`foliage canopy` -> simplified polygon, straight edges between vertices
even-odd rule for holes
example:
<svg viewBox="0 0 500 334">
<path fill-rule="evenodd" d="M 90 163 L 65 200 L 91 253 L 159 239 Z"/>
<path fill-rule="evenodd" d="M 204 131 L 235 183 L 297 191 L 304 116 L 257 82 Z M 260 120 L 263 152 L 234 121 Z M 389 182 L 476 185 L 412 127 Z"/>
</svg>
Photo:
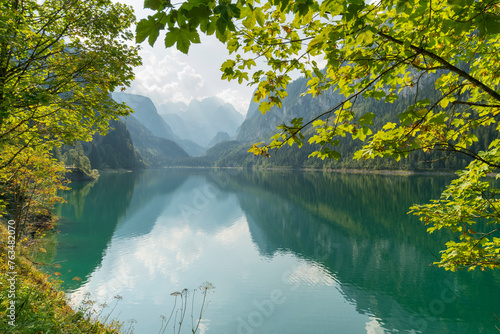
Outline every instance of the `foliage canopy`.
<svg viewBox="0 0 500 334">
<path fill-rule="evenodd" d="M 0 197 L 9 200 L 9 196 L 16 193 L 18 200 L 10 201 L 13 206 L 9 212 L 21 212 L 29 209 L 30 205 L 27 201 L 32 190 L 50 197 L 54 195 L 56 189 L 62 186 L 61 181 L 65 171 L 51 156 L 52 147 L 71 144 L 77 140 L 89 141 L 95 132 L 106 132 L 109 120 L 129 113 L 128 107 L 114 102 L 109 94 L 122 85 L 128 85 L 133 78 L 132 68 L 141 63 L 136 47 L 129 45 L 134 35 L 128 29 L 135 19 L 131 8 L 108 0 L 47 0 L 43 1 L 29 0 L 0 0 Z M 16 215 L 15 219 L 24 219 L 29 214 Z M 16 221 L 19 226 L 23 226 L 24 222 Z"/>
<path fill-rule="evenodd" d="M 309 93 L 315 96 L 332 87 L 345 96 L 342 102 L 326 110 L 318 110 L 312 121 L 306 124 L 300 119 L 281 125 L 277 134 L 267 144 L 257 144 L 249 151 L 267 156 L 270 149 L 296 143 L 300 148 L 305 137 L 301 132 L 310 127 L 315 133 L 308 141 L 322 145 L 312 156 L 338 159 L 339 153 L 335 150 L 339 136 L 348 136 L 365 142 L 364 147 L 355 154 L 355 158 L 390 157 L 399 160 L 415 150 L 441 150 L 451 155 L 463 154 L 473 158 L 471 163 L 447 189 L 439 200 L 426 205 L 414 206 L 411 210 L 430 226 L 429 231 L 446 228 L 457 234 L 457 241 L 450 241 L 437 264 L 451 270 L 463 268 L 492 268 L 500 266 L 500 239 L 498 235 L 500 219 L 500 193 L 485 176 L 500 167 L 499 138 L 492 140 L 487 150 L 476 152 L 470 148 L 477 138 L 473 131 L 482 127 L 493 127 L 498 131 L 497 121 L 500 110 L 500 1 L 454 0 L 432 1 L 426 0 L 382 0 L 369 3 L 362 0 L 329 0 L 320 2 L 312 0 L 273 0 L 266 2 L 247 0 L 229 1 L 217 0 L 189 0 L 177 6 L 166 0 L 146 0 L 144 6 L 157 12 L 137 25 L 136 41 L 141 42 L 147 38 L 150 44 L 154 43 L 162 29 L 166 29 L 165 47 L 175 46 L 187 54 L 190 44 L 200 42 L 199 32 L 217 37 L 234 56 L 221 65 L 222 79 L 244 81 L 257 86 L 254 98 L 263 113 L 275 105 L 280 106 L 292 74 L 298 71 L 308 79 Z M 399 123 L 390 122 L 374 133 L 370 127 L 375 113 L 357 114 L 355 107 L 357 99 L 371 98 L 392 103 L 405 87 L 413 87 L 414 101 L 399 117 Z M 442 94 L 436 100 L 420 99 L 418 92 L 423 78 L 434 73 L 439 75 L 434 88 Z M 472 227 L 479 222 L 483 226 L 479 232 Z"/>
</svg>

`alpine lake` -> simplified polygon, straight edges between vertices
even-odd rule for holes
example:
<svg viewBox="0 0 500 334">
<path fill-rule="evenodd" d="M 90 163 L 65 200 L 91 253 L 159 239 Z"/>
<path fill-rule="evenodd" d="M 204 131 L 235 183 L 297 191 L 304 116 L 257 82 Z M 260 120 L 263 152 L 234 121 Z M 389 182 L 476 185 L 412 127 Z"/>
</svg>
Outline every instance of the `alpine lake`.
<svg viewBox="0 0 500 334">
<path fill-rule="evenodd" d="M 472 271 L 450 272 L 431 266 L 446 242 L 455 236 L 447 232 L 429 234 L 417 217 L 407 213 L 413 203 L 423 204 L 437 198 L 454 176 L 357 174 L 297 171 L 248 171 L 237 169 L 160 169 L 126 173 L 106 173 L 93 183 L 72 182 L 70 190 L 63 193 L 67 203 L 58 206 L 55 213 L 61 217 L 56 248 L 52 250 L 53 262 L 59 264 L 63 285 L 73 305 L 93 305 L 101 319 L 116 319 L 135 333 L 208 333 L 212 334 L 387 333 L 498 333 L 500 313 L 500 271 Z"/>
</svg>

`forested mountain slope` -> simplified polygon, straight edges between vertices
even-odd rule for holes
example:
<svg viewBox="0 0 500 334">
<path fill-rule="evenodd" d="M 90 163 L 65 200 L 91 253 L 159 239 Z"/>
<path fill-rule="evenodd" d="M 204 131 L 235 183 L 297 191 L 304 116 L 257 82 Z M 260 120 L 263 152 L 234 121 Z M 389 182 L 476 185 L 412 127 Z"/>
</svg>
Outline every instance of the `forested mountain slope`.
<svg viewBox="0 0 500 334">
<path fill-rule="evenodd" d="M 314 151 L 321 147 L 315 144 L 309 145 L 306 140 L 313 135 L 309 130 L 305 132 L 306 137 L 305 144 L 302 148 L 284 146 L 278 150 L 270 151 L 271 158 L 257 157 L 245 152 L 256 142 L 269 142 L 270 137 L 278 132 L 276 127 L 284 123 L 289 124 L 293 118 L 302 118 L 304 123 L 308 122 L 313 115 L 330 110 L 341 101 L 341 97 L 331 89 L 314 98 L 310 95 L 304 95 L 306 88 L 306 79 L 300 78 L 291 83 L 287 89 L 288 96 L 284 99 L 282 108 L 273 107 L 270 111 L 263 115 L 259 112 L 257 104 L 251 104 L 245 120 L 241 126 L 235 141 L 220 143 L 208 151 L 205 157 L 206 164 L 225 165 L 235 165 L 269 167 L 314 168 L 386 169 L 423 170 L 455 170 L 464 167 L 470 160 L 467 156 L 458 154 L 450 155 L 445 152 L 435 151 L 431 153 L 427 153 L 420 151 L 411 153 L 409 157 L 398 162 L 390 159 L 376 159 L 363 161 L 353 160 L 353 153 L 363 146 L 363 142 L 357 140 L 353 141 L 350 135 L 340 139 L 339 146 L 335 148 L 341 155 L 338 161 L 331 159 L 322 160 L 317 158 L 307 158 Z M 398 115 L 414 102 L 417 91 L 415 87 L 407 87 L 402 90 L 397 99 L 391 103 L 380 100 L 358 98 L 354 104 L 354 111 L 357 116 L 370 112 L 375 114 L 372 127 L 373 133 L 388 122 L 399 123 Z M 419 99 L 429 99 L 432 103 L 438 99 L 439 94 L 435 89 L 435 81 L 440 74 L 438 73 L 421 78 L 419 85 L 418 94 Z M 480 150 L 485 148 L 486 143 L 490 142 L 495 133 L 493 128 L 484 128 L 476 134 L 479 140 L 473 149 Z M 328 120 L 328 114 L 322 118 Z"/>
<path fill-rule="evenodd" d="M 141 156 L 134 147 L 130 133 L 127 129 L 126 125 L 121 121 L 115 121 L 113 120 L 108 123 L 110 128 L 107 134 L 104 136 L 98 134 L 94 135 L 91 142 L 85 142 L 79 141 L 73 146 L 65 145 L 60 148 L 54 147 L 54 154 L 57 159 L 63 161 L 66 166 L 71 166 L 83 169 L 86 173 L 90 173 L 92 169 L 121 169 L 134 170 L 141 169 L 146 167 Z"/>
<path fill-rule="evenodd" d="M 189 155 L 174 141 L 156 136 L 154 136 L 148 128 L 147 128 L 132 115 L 130 115 L 123 120 L 127 128 L 130 132 L 131 138 L 134 146 L 141 156 L 146 167 L 163 167 L 171 165 L 175 160 L 189 157 Z"/>
<path fill-rule="evenodd" d="M 156 107 L 150 98 L 140 95 L 125 93 L 121 92 L 119 93 L 113 93 L 113 99 L 118 102 L 124 103 L 134 110 L 133 117 L 147 129 L 150 131 L 153 136 L 170 140 L 175 142 L 187 153 L 192 156 L 199 156 L 205 154 L 206 148 L 202 147 L 195 142 L 177 135 L 182 129 L 179 129 L 177 123 L 173 122 L 168 123 L 160 116 Z"/>
<path fill-rule="evenodd" d="M 66 146 L 61 149 L 56 149 L 55 156 L 67 164 L 82 168 L 88 172 L 92 169 L 117 169 L 136 170 L 151 167 L 163 167 L 172 165 L 176 160 L 190 157 L 176 142 L 165 138 L 156 136 L 143 124 L 136 118 L 136 114 L 132 114 L 117 121 L 110 121 L 110 131 L 105 135 L 94 135 L 92 142 L 79 142 L 74 146 Z M 157 131 L 167 128 L 160 125 L 156 127 Z M 154 123 L 154 114 L 148 118 Z M 139 113 L 140 118 L 145 119 L 144 114 Z M 86 166 L 88 161 L 91 166 Z"/>
</svg>

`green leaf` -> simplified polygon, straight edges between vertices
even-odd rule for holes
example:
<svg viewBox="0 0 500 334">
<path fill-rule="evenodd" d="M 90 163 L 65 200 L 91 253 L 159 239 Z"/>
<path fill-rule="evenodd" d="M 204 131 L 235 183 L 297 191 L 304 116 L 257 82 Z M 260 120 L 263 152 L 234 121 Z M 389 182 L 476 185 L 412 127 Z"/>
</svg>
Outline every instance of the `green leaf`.
<svg viewBox="0 0 500 334">
<path fill-rule="evenodd" d="M 192 43 L 199 44 L 200 42 L 200 37 L 197 31 L 195 30 L 190 30 L 189 33 L 189 39 Z"/>
<path fill-rule="evenodd" d="M 450 99 L 446 98 L 444 98 L 440 101 L 440 105 L 442 108 L 446 108 L 450 102 Z"/>
<path fill-rule="evenodd" d="M 171 5 L 170 1 L 162 0 L 144 0 L 144 8 L 149 8 L 153 10 L 157 10 L 160 11 L 164 9 L 166 7 L 171 7 Z"/>
<path fill-rule="evenodd" d="M 190 34 L 184 30 L 180 30 L 180 32 L 178 35 L 177 43 L 176 45 L 177 49 L 183 53 L 188 54 L 189 48 L 191 43 L 190 38 Z"/>
<path fill-rule="evenodd" d="M 136 31 L 136 42 L 138 43 L 142 43 L 147 37 L 151 38 L 147 41 L 151 44 L 151 42 L 155 42 L 159 34 L 159 28 L 156 24 L 155 20 L 151 17 L 147 18 L 149 19 L 143 19 L 137 24 Z M 154 37 L 149 37 L 152 36 Z"/>
<path fill-rule="evenodd" d="M 170 47 L 174 45 L 177 41 L 177 40 L 179 33 L 179 29 L 177 28 L 172 28 L 174 29 L 170 29 L 165 38 L 165 47 L 169 48 Z"/>
<path fill-rule="evenodd" d="M 227 23 L 221 18 L 216 21 L 216 27 L 217 31 L 220 35 L 224 35 L 226 31 Z"/>
<path fill-rule="evenodd" d="M 371 45 L 373 41 L 373 33 L 369 30 L 365 30 L 359 34 L 356 40 L 358 44 L 362 44 Z"/>
<path fill-rule="evenodd" d="M 271 109 L 271 105 L 268 102 L 264 101 L 259 104 L 259 111 L 263 114 L 264 114 Z"/>
<path fill-rule="evenodd" d="M 444 123 L 447 116 L 444 112 L 440 112 L 439 114 L 433 116 L 429 121 L 429 123 L 436 124 L 442 124 Z"/>
<path fill-rule="evenodd" d="M 385 97 L 385 102 L 388 103 L 392 103 L 396 100 L 398 99 L 398 95 L 394 94 L 390 94 Z"/>
<path fill-rule="evenodd" d="M 373 119 L 376 115 L 374 113 L 368 112 L 361 116 L 358 121 L 361 126 L 373 124 Z"/>
<path fill-rule="evenodd" d="M 356 18 L 360 16 L 358 14 L 365 6 L 365 5 L 364 1 L 360 1 L 354 0 L 356 1 L 349 1 L 353 3 L 350 3 L 347 8 L 347 12 L 345 16 L 346 21 L 351 21 Z"/>
<path fill-rule="evenodd" d="M 188 53 L 191 43 L 200 43 L 200 38 L 198 32 L 194 30 L 188 26 L 181 28 L 170 28 L 168 32 L 165 37 L 165 45 L 167 48 L 172 46 L 176 44 L 177 49 L 182 52 L 186 54 Z"/>
<path fill-rule="evenodd" d="M 257 9 L 255 14 L 256 16 L 257 23 L 262 27 L 264 26 L 266 17 L 265 16 L 265 15 L 261 10 Z"/>
<path fill-rule="evenodd" d="M 484 20 L 484 27 L 485 25 L 486 34 L 491 35 L 495 35 L 500 33 L 500 18 L 498 15 L 486 14 Z"/>
<path fill-rule="evenodd" d="M 303 122 L 303 118 L 302 117 L 300 118 L 296 118 L 292 119 L 291 124 L 292 122 L 293 127 L 298 128 L 300 128 L 302 126 Z"/>
</svg>

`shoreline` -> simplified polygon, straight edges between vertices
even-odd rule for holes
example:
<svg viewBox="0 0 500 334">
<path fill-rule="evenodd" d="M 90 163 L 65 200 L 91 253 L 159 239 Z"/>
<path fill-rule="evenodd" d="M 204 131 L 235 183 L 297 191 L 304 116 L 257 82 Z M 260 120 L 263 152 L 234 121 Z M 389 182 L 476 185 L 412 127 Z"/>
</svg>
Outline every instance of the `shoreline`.
<svg viewBox="0 0 500 334">
<path fill-rule="evenodd" d="M 370 174 L 393 175 L 401 175 L 405 176 L 416 175 L 455 175 L 455 172 L 433 171 L 420 171 L 398 170 L 380 170 L 358 169 L 311 169 L 314 171 L 323 171 L 337 173 L 361 174 Z M 306 171 L 308 169 L 300 169 Z"/>
<path fill-rule="evenodd" d="M 312 172 L 344 173 L 349 174 L 368 174 L 391 175 L 409 176 L 414 175 L 433 175 L 452 176 L 456 176 L 456 171 L 437 171 L 393 170 L 383 169 L 379 170 L 371 169 L 357 169 L 343 168 L 335 169 L 311 168 L 303 167 L 299 168 L 289 167 L 259 167 L 229 166 L 165 166 L 165 167 L 145 169 L 141 170 L 166 169 L 239 169 L 269 171 L 289 171 Z"/>
<path fill-rule="evenodd" d="M 374 169 L 361 169 L 341 168 L 337 169 L 311 168 L 303 167 L 299 168 L 289 167 L 259 167 L 251 166 L 253 167 L 235 166 L 167 166 L 163 167 L 147 168 L 137 170 L 115 169 L 108 169 L 98 170 L 99 174 L 108 174 L 127 173 L 152 170 L 175 169 L 209 170 L 212 169 L 234 169 L 262 171 L 288 171 L 311 172 L 343 173 L 346 174 L 366 174 L 389 175 L 407 176 L 418 175 L 450 176 L 457 176 L 457 171 L 407 170 L 394 170 L 382 169 L 378 170 Z M 489 177 L 496 177 L 498 173 L 491 173 L 486 176 Z M 95 181 L 95 179 L 91 179 L 90 181 Z M 74 181 L 82 181 L 80 180 L 71 180 Z"/>
</svg>

